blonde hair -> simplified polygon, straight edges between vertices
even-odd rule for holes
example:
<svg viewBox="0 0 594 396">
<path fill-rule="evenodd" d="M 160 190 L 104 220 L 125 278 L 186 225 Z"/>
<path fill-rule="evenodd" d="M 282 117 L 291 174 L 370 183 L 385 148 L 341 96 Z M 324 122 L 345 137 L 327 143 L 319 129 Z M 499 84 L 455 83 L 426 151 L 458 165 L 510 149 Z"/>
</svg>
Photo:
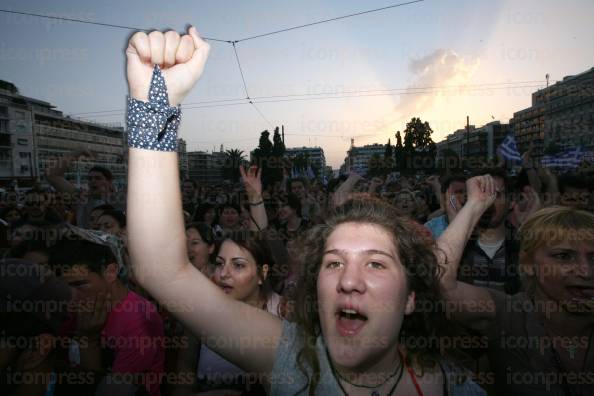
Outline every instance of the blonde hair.
<svg viewBox="0 0 594 396">
<path fill-rule="evenodd" d="M 577 243 L 585 241 L 590 241 L 594 242 L 594 214 L 581 210 L 570 207 L 560 206 L 551 206 L 539 210 L 529 217 L 520 228 L 517 235 L 520 244 L 519 261 L 519 270 L 523 285 L 529 295 L 533 294 L 535 283 L 534 276 L 530 276 L 524 271 L 523 267 L 528 260 L 532 260 L 536 250 L 544 245 L 552 245 L 564 241 L 568 241 L 572 243 Z"/>
</svg>

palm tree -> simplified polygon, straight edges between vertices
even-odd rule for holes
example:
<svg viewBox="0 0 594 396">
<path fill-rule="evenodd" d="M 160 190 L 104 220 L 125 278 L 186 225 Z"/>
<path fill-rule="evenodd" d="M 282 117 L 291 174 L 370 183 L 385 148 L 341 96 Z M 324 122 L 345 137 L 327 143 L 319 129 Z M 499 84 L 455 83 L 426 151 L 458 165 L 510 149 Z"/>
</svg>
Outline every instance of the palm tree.
<svg viewBox="0 0 594 396">
<path fill-rule="evenodd" d="M 245 160 L 244 150 L 235 149 L 225 150 L 226 161 L 225 162 L 224 175 L 225 179 L 229 179 L 234 183 L 238 182 L 240 177 L 239 167 Z"/>
</svg>

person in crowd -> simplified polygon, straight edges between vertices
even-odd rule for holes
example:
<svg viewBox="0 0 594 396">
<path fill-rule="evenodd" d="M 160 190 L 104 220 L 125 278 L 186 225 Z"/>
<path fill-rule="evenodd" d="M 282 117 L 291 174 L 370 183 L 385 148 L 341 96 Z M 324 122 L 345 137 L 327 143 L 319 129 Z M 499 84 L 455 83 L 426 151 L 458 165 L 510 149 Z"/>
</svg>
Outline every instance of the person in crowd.
<svg viewBox="0 0 594 396">
<path fill-rule="evenodd" d="M 588 185 L 588 180 L 582 176 L 574 174 L 563 174 L 558 179 L 558 185 L 560 196 L 559 203 L 564 206 L 568 206 L 583 210 L 588 210 L 588 206 L 590 201 L 590 190 L 591 186 Z"/>
<path fill-rule="evenodd" d="M 523 287 L 522 291 L 513 295 L 505 294 L 498 290 L 469 284 L 458 280 L 458 266 L 460 255 L 474 228 L 488 208 L 497 200 L 496 189 L 497 182 L 483 176 L 468 181 L 468 201 L 441 236 L 443 252 L 448 260 L 442 260 L 443 269 L 440 281 L 444 298 L 452 319 L 468 328 L 489 336 L 488 356 L 495 376 L 496 395 L 594 395 L 594 349 L 592 345 L 594 328 L 594 214 L 573 208 L 557 206 L 547 207 L 532 213 L 519 229 L 519 268 L 521 272 Z"/>
<path fill-rule="evenodd" d="M 247 372 L 261 374 L 270 379 L 271 395 L 304 393 L 321 395 L 418 394 L 480 395 L 485 393 L 471 381 L 458 376 L 450 363 L 437 355 L 438 348 L 401 348 L 400 337 L 409 334 L 429 338 L 438 327 L 439 311 L 415 310 L 416 304 L 430 303 L 437 298 L 437 258 L 425 239 L 417 237 L 410 221 L 402 219 L 391 206 L 378 201 L 352 200 L 336 208 L 325 221 L 308 232 L 299 258 L 302 270 L 299 290 L 305 293 L 297 305 L 297 323 L 289 323 L 259 308 L 233 299 L 230 295 L 234 286 L 219 288 L 188 262 L 184 238 L 175 238 L 183 232 L 177 154 L 168 143 L 175 141 L 177 122 L 159 124 L 141 134 L 139 125 L 147 125 L 138 101 L 163 101 L 166 108 L 178 105 L 201 75 L 210 48 L 192 26 L 183 38 L 172 32 L 135 33 L 130 39 L 127 51 L 127 73 L 131 99 L 129 111 L 129 225 L 131 258 L 139 281 L 158 300 L 178 303 L 193 309 L 177 312 L 180 318 L 194 334 L 202 335 L 212 350 Z M 142 199 L 149 194 L 159 196 L 159 200 Z M 159 140 L 162 127 L 168 137 Z M 171 65 L 163 73 L 158 66 Z M 145 213 L 159 213 L 149 219 Z M 155 164 L 147 170 L 146 161 Z M 218 337 L 226 342 L 213 342 Z M 177 48 L 166 53 L 165 48 Z"/>
<path fill-rule="evenodd" d="M 211 258 L 215 248 L 215 243 L 212 228 L 206 223 L 195 222 L 188 225 L 186 227 L 187 250 L 190 263 L 203 273 L 210 275 L 213 270 L 209 267 L 212 263 Z"/>
<path fill-rule="evenodd" d="M 60 325 L 66 317 L 70 298 L 70 290 L 64 282 L 56 278 L 48 268 L 28 261 L 16 259 L 5 259 L 0 261 L 0 394 L 4 396 L 41 396 L 57 394 L 69 394 L 65 392 L 56 392 L 57 387 L 61 390 L 65 390 L 62 385 L 69 386 L 68 382 L 59 376 L 58 351 L 60 343 L 59 334 Z M 92 384 L 88 386 L 78 386 L 77 391 L 92 394 L 93 390 Z M 76 376 L 77 381 L 86 377 Z M 72 375 L 77 373 L 66 373 Z"/>
<path fill-rule="evenodd" d="M 106 204 L 102 204 L 91 209 L 89 216 L 88 225 L 87 229 L 97 230 L 99 229 L 98 220 L 103 213 L 107 211 L 112 211 L 116 210 L 112 205 Z M 80 227 L 83 228 L 85 227 Z"/>
<path fill-rule="evenodd" d="M 415 190 L 413 192 L 415 200 L 417 203 L 417 209 L 416 220 L 422 224 L 426 222 L 428 217 L 430 213 L 428 198 L 427 193 L 423 190 Z"/>
<path fill-rule="evenodd" d="M 198 186 L 195 180 L 187 179 L 181 183 L 182 191 L 182 195 L 183 209 L 190 214 L 191 218 L 193 218 L 198 202 Z"/>
<path fill-rule="evenodd" d="M 278 213 L 277 220 L 274 226 L 285 243 L 296 238 L 299 234 L 307 229 L 309 225 L 308 220 L 303 218 L 301 214 L 301 200 L 295 194 L 289 194 L 285 203 L 282 203 Z"/>
<path fill-rule="evenodd" d="M 34 190 L 30 190 L 25 194 L 24 206 L 22 210 L 23 216 L 29 220 L 34 221 L 47 221 L 56 224 L 63 222 L 64 218 L 56 211 L 52 208 L 52 201 L 55 194 L 48 192 Z"/>
<path fill-rule="evenodd" d="M 68 193 L 75 197 L 72 201 L 75 207 L 76 218 L 76 222 L 79 227 L 86 228 L 90 228 L 90 214 L 93 208 L 103 204 L 109 204 L 120 208 L 122 203 L 115 202 L 114 188 L 113 183 L 113 175 L 107 168 L 100 166 L 94 166 L 89 169 L 88 174 L 88 191 L 80 191 L 69 181 L 64 176 L 66 171 L 74 161 L 77 161 L 83 158 L 93 158 L 94 154 L 87 150 L 76 151 L 58 160 L 55 167 L 48 167 L 46 177 L 51 186 L 61 193 Z"/>
<path fill-rule="evenodd" d="M 212 227 L 217 224 L 217 209 L 214 205 L 207 203 L 202 203 L 197 206 L 193 219 L 194 222 L 201 222 L 206 224 Z"/>
<path fill-rule="evenodd" d="M 411 190 L 403 189 L 396 194 L 392 202 L 395 207 L 401 215 L 407 217 L 411 219 L 416 219 L 418 210 L 418 205 L 414 194 Z"/>
<path fill-rule="evenodd" d="M 476 226 L 477 236 L 469 241 L 464 250 L 459 269 L 459 280 L 479 286 L 496 288 L 509 294 L 513 294 L 519 291 L 520 283 L 518 267 L 518 244 L 514 236 L 515 230 L 506 221 L 513 203 L 507 198 L 511 193 L 507 177 L 503 168 L 494 168 L 477 171 L 478 176 L 489 174 L 493 178 L 497 191 L 495 201 L 483 214 Z M 530 200 L 523 208 L 525 212 L 536 210 L 540 205 L 537 194 L 530 190 L 531 194 L 524 194 Z M 462 203 L 453 201 L 456 207 L 460 208 Z"/>
<path fill-rule="evenodd" d="M 164 361 L 163 338 L 163 322 L 154 305 L 142 297 L 127 288 L 119 276 L 121 272 L 109 247 L 72 237 L 63 239 L 51 248 L 50 265 L 56 272 L 70 287 L 73 301 L 78 308 L 71 324 L 73 340 L 72 349 L 74 357 L 71 363 L 80 365 L 81 369 L 93 372 L 106 378 L 100 385 L 103 392 L 108 393 L 112 384 L 120 384 L 132 393 L 142 388 L 152 395 L 160 395 L 159 388 Z"/>
<path fill-rule="evenodd" d="M 50 234 L 53 229 L 56 226 L 46 221 L 34 221 L 23 218 L 15 223 L 12 228 L 9 240 L 11 248 L 18 245 L 24 241 L 33 240 L 37 240 L 46 241 L 49 245 Z"/>
<path fill-rule="evenodd" d="M 281 310 L 280 304 L 281 300 L 280 296 L 272 291 L 268 278 L 272 264 L 272 258 L 265 241 L 260 234 L 253 234 L 242 232 L 228 234 L 219 245 L 212 276 L 212 280 L 226 294 L 235 300 L 240 301 L 268 312 L 274 315 L 279 315 Z M 192 392 L 231 391 L 241 391 L 250 394 L 263 394 L 263 388 L 254 384 L 257 379 L 250 379 L 246 373 L 235 365 L 227 361 L 190 334 L 185 334 L 191 338 L 191 346 L 180 351 L 178 358 L 178 371 L 183 372 L 196 372 L 195 382 L 178 388 L 178 394 L 187 394 Z M 202 255 L 206 253 L 203 248 Z"/>
<path fill-rule="evenodd" d="M 49 261 L 50 251 L 45 241 L 32 239 L 34 240 L 25 240 L 20 243 L 9 250 L 6 255 L 7 258 L 19 258 L 38 265 L 49 268 Z"/>
<path fill-rule="evenodd" d="M 242 228 L 240 213 L 241 211 L 239 206 L 230 203 L 221 205 L 220 209 L 219 218 L 219 225 L 224 232 L 229 232 L 234 230 L 238 230 Z"/>
<path fill-rule="evenodd" d="M 298 197 L 301 201 L 301 205 L 302 217 L 313 223 L 315 223 L 319 221 L 322 214 L 320 206 L 313 195 L 311 195 L 308 190 L 308 184 L 306 178 L 296 178 L 288 179 L 288 192 Z"/>
<path fill-rule="evenodd" d="M 121 211 L 113 209 L 115 210 L 109 210 L 103 211 L 101 215 L 97 218 L 96 226 L 98 230 L 110 234 L 115 235 L 121 238 L 124 243 L 126 242 L 126 215 Z"/>
<path fill-rule="evenodd" d="M 0 211 L 0 219 L 4 221 L 9 227 L 18 221 L 22 218 L 22 213 L 16 205 L 9 205 L 5 207 Z"/>
<path fill-rule="evenodd" d="M 443 178 L 443 180 L 439 183 L 441 210 L 444 214 L 434 217 L 424 224 L 431 232 L 434 238 L 437 239 L 453 219 L 465 202 L 466 186 L 466 177 L 462 175 L 450 175 Z"/>
</svg>

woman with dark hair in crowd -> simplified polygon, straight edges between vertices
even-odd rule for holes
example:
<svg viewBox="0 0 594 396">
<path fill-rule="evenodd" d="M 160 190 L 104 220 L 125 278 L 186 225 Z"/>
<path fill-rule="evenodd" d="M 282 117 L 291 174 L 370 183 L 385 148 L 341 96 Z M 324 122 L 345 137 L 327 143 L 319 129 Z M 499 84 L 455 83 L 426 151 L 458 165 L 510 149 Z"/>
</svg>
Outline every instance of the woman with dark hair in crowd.
<svg viewBox="0 0 594 396">
<path fill-rule="evenodd" d="M 223 240 L 218 242 L 218 249 L 211 277 L 214 283 L 229 296 L 234 299 L 269 312 L 274 315 L 280 315 L 281 309 L 281 297 L 272 291 L 269 280 L 272 258 L 266 243 L 260 234 L 239 231 L 225 236 Z M 193 383 L 178 387 L 177 394 L 186 394 L 194 392 L 223 391 L 242 391 L 248 394 L 263 394 L 263 388 L 257 385 L 259 382 L 257 378 L 251 378 L 242 370 L 213 351 L 195 337 L 187 334 L 192 344 L 179 352 L 178 359 L 178 371 L 183 372 L 192 371 L 197 373 Z M 186 229 L 197 231 L 195 226 Z M 201 249 L 203 255 L 207 254 L 205 249 Z M 201 226 L 203 233 L 208 229 Z M 190 261 L 195 265 L 191 256 Z"/>
<path fill-rule="evenodd" d="M 497 394 L 546 395 L 594 395 L 594 349 L 592 345 L 594 329 L 594 214 L 573 208 L 557 206 L 544 208 L 530 215 L 517 232 L 520 245 L 519 268 L 525 290 L 514 295 L 507 295 L 496 290 L 472 285 L 457 281 L 459 254 L 483 213 L 495 201 L 495 195 L 486 195 L 474 178 L 467 183 L 468 200 L 442 236 L 449 238 L 450 243 L 443 246 L 448 259 L 441 281 L 443 293 L 453 319 L 465 327 L 481 332 L 489 338 L 488 356 L 493 370 Z"/>
<path fill-rule="evenodd" d="M 215 242 L 212 228 L 207 223 L 195 222 L 187 225 L 186 226 L 187 250 L 190 263 L 203 273 L 210 274 L 211 270 L 210 266 L 211 262 L 211 257 L 215 248 Z"/>
<path fill-rule="evenodd" d="M 279 233 L 281 238 L 286 242 L 295 239 L 298 235 L 306 230 L 310 224 L 308 220 L 303 218 L 301 212 L 301 201 L 295 194 L 288 194 L 286 201 L 281 203 L 277 216 L 277 221 L 274 226 Z"/>
<path fill-rule="evenodd" d="M 217 215 L 217 208 L 213 205 L 209 203 L 202 203 L 197 206 L 192 222 L 196 222 L 205 223 L 211 227 L 218 223 Z"/>
<path fill-rule="evenodd" d="M 355 200 L 338 207 L 324 222 L 308 231 L 299 259 L 302 271 L 299 290 L 304 293 L 297 305 L 297 323 L 289 323 L 259 308 L 230 297 L 234 285 L 222 283 L 222 290 L 187 261 L 179 183 L 178 160 L 174 145 L 178 123 L 176 107 L 202 73 L 209 47 L 192 27 L 183 39 L 174 33 L 138 32 L 131 37 L 127 51 L 130 94 L 128 117 L 129 149 L 129 214 L 130 252 L 139 281 L 157 300 L 191 308 L 178 311 L 178 316 L 192 332 L 203 336 L 214 351 L 248 372 L 264 375 L 270 381 L 272 394 L 388 394 L 474 395 L 485 394 L 473 382 L 451 377 L 453 367 L 435 353 L 439 348 L 402 347 L 401 338 L 409 334 L 430 337 L 439 325 L 439 312 L 425 307 L 415 313 L 416 303 L 433 303 L 437 295 L 437 259 L 426 240 L 417 236 L 411 223 L 398 215 L 391 206 L 377 201 Z M 172 116 L 158 117 L 159 122 L 150 122 L 152 116 L 146 113 L 146 101 L 155 102 L 159 110 Z M 234 265 L 235 251 L 218 262 Z M 170 66 L 163 72 L 158 68 L 166 55 Z M 177 48 L 165 55 L 164 48 Z M 160 199 L 145 199 L 153 195 Z"/>
</svg>

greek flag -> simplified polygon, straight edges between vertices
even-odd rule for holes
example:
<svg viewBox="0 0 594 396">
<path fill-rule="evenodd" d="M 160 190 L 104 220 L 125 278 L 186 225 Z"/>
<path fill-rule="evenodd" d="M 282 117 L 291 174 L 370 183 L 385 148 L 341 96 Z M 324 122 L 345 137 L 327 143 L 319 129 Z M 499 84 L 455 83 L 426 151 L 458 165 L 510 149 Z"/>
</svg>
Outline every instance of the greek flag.
<svg viewBox="0 0 594 396">
<path fill-rule="evenodd" d="M 544 167 L 571 168 L 577 168 L 579 167 L 583 157 L 583 153 L 581 147 L 576 147 L 575 149 L 562 152 L 555 155 L 546 155 L 542 157 L 541 164 Z"/>
<path fill-rule="evenodd" d="M 514 136 L 510 134 L 506 136 L 506 137 L 499 147 L 497 148 L 497 152 L 501 154 L 505 159 L 518 162 L 522 161 L 521 155 L 517 148 L 517 145 Z"/>
</svg>

